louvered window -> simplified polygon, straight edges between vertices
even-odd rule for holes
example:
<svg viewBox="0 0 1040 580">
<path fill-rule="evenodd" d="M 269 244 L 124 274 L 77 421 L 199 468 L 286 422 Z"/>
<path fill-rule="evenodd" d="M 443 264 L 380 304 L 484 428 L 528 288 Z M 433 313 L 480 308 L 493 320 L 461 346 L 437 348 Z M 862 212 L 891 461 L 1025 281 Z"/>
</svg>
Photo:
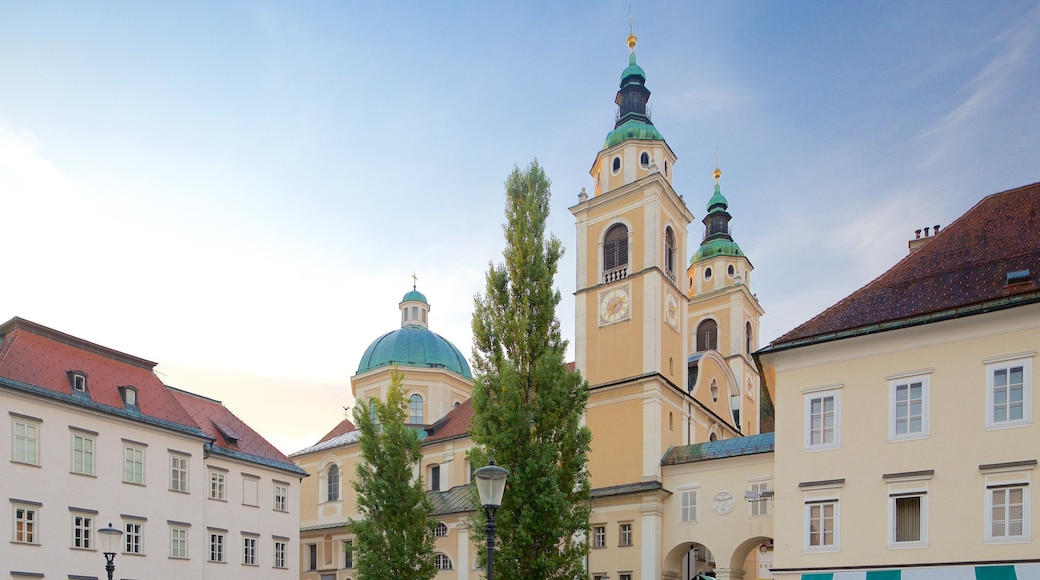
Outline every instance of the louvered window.
<svg viewBox="0 0 1040 580">
<path fill-rule="evenodd" d="M 605 272 L 620 268 L 628 264 L 628 232 L 626 227 L 621 224 L 616 224 L 608 230 L 604 243 L 603 266 Z"/>
</svg>

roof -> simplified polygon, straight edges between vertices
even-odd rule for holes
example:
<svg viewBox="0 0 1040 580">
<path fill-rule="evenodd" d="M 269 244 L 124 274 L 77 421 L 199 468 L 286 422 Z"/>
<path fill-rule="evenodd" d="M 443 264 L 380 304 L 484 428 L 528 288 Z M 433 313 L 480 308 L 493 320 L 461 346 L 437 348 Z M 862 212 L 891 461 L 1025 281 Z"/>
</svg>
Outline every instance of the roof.
<svg viewBox="0 0 1040 580">
<path fill-rule="evenodd" d="M 442 515 L 474 511 L 476 507 L 472 500 L 474 486 L 471 484 L 466 484 L 453 487 L 446 491 L 427 491 L 427 497 L 431 502 L 432 506 L 431 515 Z"/>
<path fill-rule="evenodd" d="M 401 328 L 385 334 L 375 340 L 365 351 L 358 366 L 357 375 L 371 370 L 396 364 L 403 367 L 443 368 L 468 379 L 472 379 L 470 368 L 464 356 L 451 342 L 437 334 L 419 325 L 406 325 Z"/>
<path fill-rule="evenodd" d="M 423 444 L 468 436 L 471 422 L 473 417 L 472 400 L 468 399 L 454 408 L 441 419 L 426 428 L 427 435 Z"/>
<path fill-rule="evenodd" d="M 626 85 L 625 80 L 632 76 L 636 76 L 639 77 L 640 81 L 645 81 L 646 77 L 645 73 L 641 67 L 636 62 L 636 56 L 634 52 L 631 52 L 629 58 L 629 64 L 623 71 L 620 78 L 621 84 L 622 86 Z"/>
<path fill-rule="evenodd" d="M 344 419 L 335 427 L 332 430 L 319 440 L 319 444 L 327 441 L 344 434 L 357 430 L 354 424 L 349 419 Z"/>
<path fill-rule="evenodd" d="M 426 297 L 421 293 L 414 289 L 405 294 L 400 302 L 417 301 L 428 304 Z"/>
<path fill-rule="evenodd" d="M 708 258 L 721 255 L 724 256 L 741 257 L 746 256 L 735 241 L 718 238 L 706 242 L 701 245 L 690 261 L 691 265 Z"/>
<path fill-rule="evenodd" d="M 296 457 L 318 451 L 321 451 L 356 443 L 360 440 L 361 431 L 357 429 L 352 431 L 343 433 L 334 437 L 326 439 L 324 437 L 319 443 L 290 454 L 290 458 Z"/>
<path fill-rule="evenodd" d="M 733 457 L 747 456 L 764 453 L 770 453 L 774 451 L 774 432 L 754 435 L 675 447 L 669 449 L 661 461 L 661 465 L 675 465 Z"/>
<path fill-rule="evenodd" d="M 665 139 L 654 125 L 633 119 L 630 119 L 618 127 L 608 133 L 604 144 L 603 149 L 607 149 L 629 139 L 656 140 L 662 141 Z"/>
<path fill-rule="evenodd" d="M 286 456 L 218 401 L 175 388 L 169 386 L 169 391 L 201 428 L 212 440 L 209 446 L 209 451 L 229 457 L 260 464 L 305 476 L 306 472 L 298 467 Z"/>
<path fill-rule="evenodd" d="M 905 257 L 885 273 L 816 316 L 775 340 L 764 352 L 981 313 L 1040 301 L 1040 182 L 985 197 L 915 252 Z M 1008 273 L 1029 271 L 1024 281 L 1008 284 Z"/>
<path fill-rule="evenodd" d="M 98 345 L 17 317 L 0 326 L 0 386 L 54 399 L 73 405 L 176 431 L 200 438 L 211 452 L 303 475 L 308 475 L 219 402 L 164 385 L 154 373 L 155 363 Z M 85 393 L 73 392 L 69 372 L 79 373 L 87 377 Z M 137 391 L 136 406 L 123 404 L 122 387 L 132 387 Z"/>
</svg>

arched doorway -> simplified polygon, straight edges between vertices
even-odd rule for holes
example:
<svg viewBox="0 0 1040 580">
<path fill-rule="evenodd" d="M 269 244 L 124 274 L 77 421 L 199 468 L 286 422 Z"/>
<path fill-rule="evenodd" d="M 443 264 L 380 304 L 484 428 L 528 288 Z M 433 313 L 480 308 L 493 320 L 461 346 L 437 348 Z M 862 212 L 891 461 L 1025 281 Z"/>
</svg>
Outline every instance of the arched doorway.
<svg viewBox="0 0 1040 580">
<path fill-rule="evenodd" d="M 664 572 L 664 578 L 683 580 L 697 580 L 699 574 L 713 574 L 716 564 L 715 556 L 709 548 L 703 544 L 695 542 L 688 542 L 675 547 L 668 554 L 665 559 Z"/>
</svg>

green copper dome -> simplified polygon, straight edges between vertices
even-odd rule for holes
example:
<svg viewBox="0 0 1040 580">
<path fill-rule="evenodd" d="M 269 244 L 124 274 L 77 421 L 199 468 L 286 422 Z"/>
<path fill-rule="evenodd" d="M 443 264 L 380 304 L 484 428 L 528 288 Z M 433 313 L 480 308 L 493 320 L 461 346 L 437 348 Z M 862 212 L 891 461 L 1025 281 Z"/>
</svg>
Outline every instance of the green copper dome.
<svg viewBox="0 0 1040 580">
<path fill-rule="evenodd" d="M 734 241 L 722 239 L 715 239 L 704 243 L 699 248 L 690 261 L 691 265 L 705 259 L 717 256 L 726 256 L 741 257 L 745 256 L 738 244 Z"/>
<path fill-rule="evenodd" d="M 623 71 L 621 75 L 621 82 L 623 86 L 625 84 L 625 80 L 631 76 L 638 76 L 644 83 L 646 79 L 645 73 L 640 66 L 636 64 L 636 56 L 634 52 L 630 54 L 629 60 L 629 64 Z"/>
<path fill-rule="evenodd" d="M 403 367 L 436 368 L 444 368 L 467 379 L 472 379 L 470 368 L 464 356 L 452 343 L 435 333 L 419 325 L 407 325 L 399 329 L 388 333 L 376 339 L 366 350 L 360 361 L 357 374 L 394 364 Z M 425 296 L 414 291 L 405 295 L 405 300 L 409 300 L 411 295 L 415 294 L 425 303 Z"/>
<path fill-rule="evenodd" d="M 429 304 L 425 296 L 421 293 L 414 289 L 405 294 L 401 301 L 402 302 L 414 301 L 418 301 L 425 304 Z"/>
<path fill-rule="evenodd" d="M 655 126 L 635 120 L 628 120 L 620 126 L 613 130 L 607 135 L 603 149 L 607 149 L 628 139 L 659 140 L 664 141 L 663 137 Z"/>
<path fill-rule="evenodd" d="M 706 211 L 710 212 L 715 211 L 726 211 L 728 208 L 728 201 L 721 193 L 720 185 L 716 183 L 713 195 L 706 206 Z"/>
</svg>

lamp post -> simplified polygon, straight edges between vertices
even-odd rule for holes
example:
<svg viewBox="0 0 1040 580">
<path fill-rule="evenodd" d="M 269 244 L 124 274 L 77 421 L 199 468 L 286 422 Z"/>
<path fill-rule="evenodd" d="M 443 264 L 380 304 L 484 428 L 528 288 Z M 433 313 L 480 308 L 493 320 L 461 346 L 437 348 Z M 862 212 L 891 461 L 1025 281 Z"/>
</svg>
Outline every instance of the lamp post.
<svg viewBox="0 0 1040 580">
<path fill-rule="evenodd" d="M 106 560 L 106 569 L 108 580 L 113 580 L 113 573 L 115 569 L 114 562 L 116 551 L 123 533 L 120 529 L 114 528 L 110 522 L 107 527 L 101 528 L 97 530 L 102 546 L 104 556 Z"/>
<path fill-rule="evenodd" d="M 496 526 L 494 516 L 496 509 L 501 505 L 506 479 L 509 474 L 508 470 L 496 465 L 491 458 L 488 465 L 479 469 L 474 472 L 473 478 L 478 490 L 480 500 L 487 517 L 487 523 L 485 527 L 487 538 L 487 580 L 493 580 L 493 558 Z"/>
</svg>

